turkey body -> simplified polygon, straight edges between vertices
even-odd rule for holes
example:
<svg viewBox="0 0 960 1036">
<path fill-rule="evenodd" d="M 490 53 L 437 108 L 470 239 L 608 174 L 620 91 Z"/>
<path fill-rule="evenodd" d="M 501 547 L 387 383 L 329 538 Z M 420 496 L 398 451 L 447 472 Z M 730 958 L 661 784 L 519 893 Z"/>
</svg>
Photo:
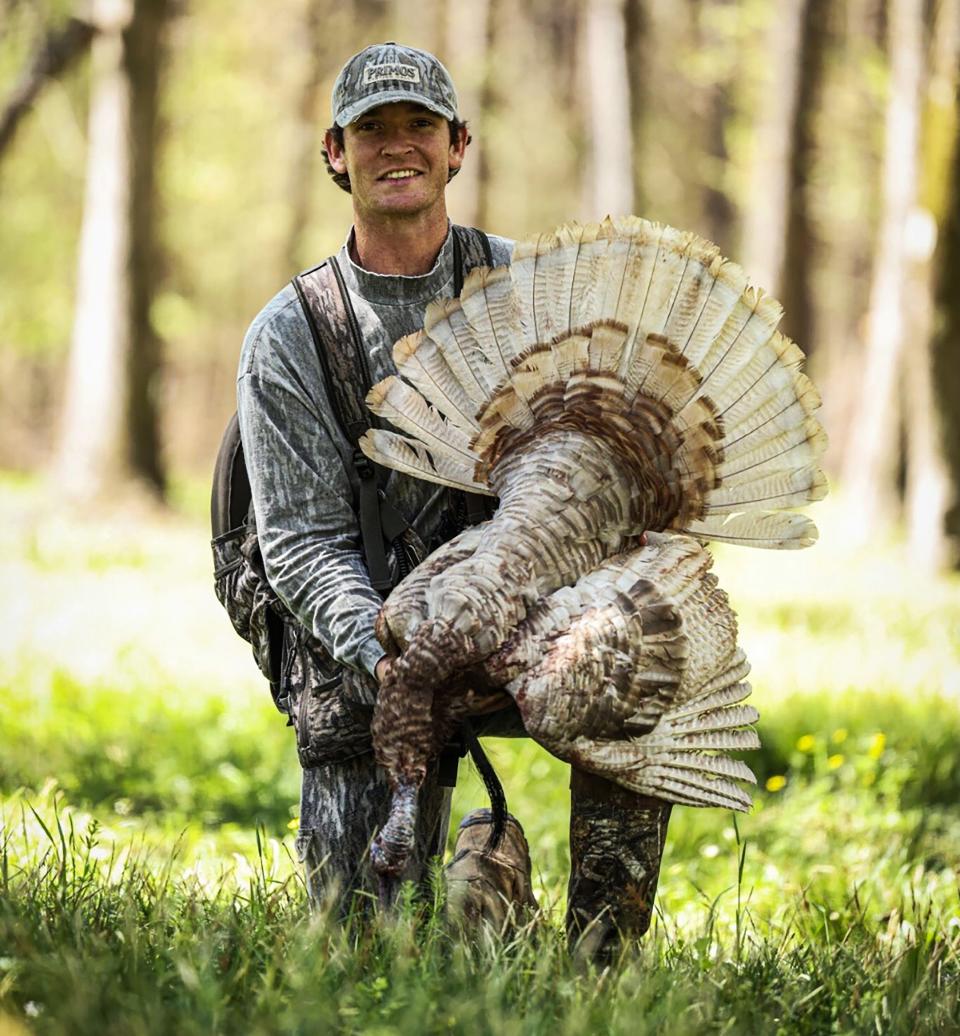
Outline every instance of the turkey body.
<svg viewBox="0 0 960 1036">
<path fill-rule="evenodd" d="M 817 463 L 827 441 L 814 415 L 820 397 L 800 369 L 802 353 L 777 331 L 779 304 L 748 286 L 741 271 L 698 237 L 633 218 L 584 227 L 569 226 L 518 245 L 511 266 L 471 273 L 459 299 L 431 305 L 422 332 L 396 343 L 394 354 L 400 376 L 374 386 L 367 403 L 398 430 L 371 430 L 361 444 L 371 459 L 432 481 L 500 497 L 493 519 L 465 531 L 434 553 L 392 592 L 383 609 L 377 635 L 395 659 L 381 688 L 373 724 L 374 748 L 394 787 L 396 805 L 372 852 L 381 873 L 398 872 L 426 765 L 471 705 L 470 687 L 502 687 L 516 700 L 529 733 L 556 755 L 636 791 L 690 804 L 749 808 L 749 797 L 732 781 L 753 778 L 745 765 L 718 753 L 756 745 L 744 659 L 736 644 L 736 622 L 698 540 L 713 539 L 774 548 L 806 547 L 816 536 L 810 519 L 787 510 L 824 495 L 827 486 Z"/>
</svg>

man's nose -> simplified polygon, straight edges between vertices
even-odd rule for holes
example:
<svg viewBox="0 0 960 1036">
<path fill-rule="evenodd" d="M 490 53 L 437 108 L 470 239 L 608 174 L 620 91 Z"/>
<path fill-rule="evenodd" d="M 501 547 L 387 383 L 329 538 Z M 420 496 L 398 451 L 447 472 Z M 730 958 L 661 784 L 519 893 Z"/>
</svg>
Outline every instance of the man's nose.
<svg viewBox="0 0 960 1036">
<path fill-rule="evenodd" d="M 382 146 L 382 153 L 392 155 L 406 153 L 412 150 L 412 145 L 409 139 L 405 133 L 401 131 L 395 131 L 388 134 Z"/>
</svg>

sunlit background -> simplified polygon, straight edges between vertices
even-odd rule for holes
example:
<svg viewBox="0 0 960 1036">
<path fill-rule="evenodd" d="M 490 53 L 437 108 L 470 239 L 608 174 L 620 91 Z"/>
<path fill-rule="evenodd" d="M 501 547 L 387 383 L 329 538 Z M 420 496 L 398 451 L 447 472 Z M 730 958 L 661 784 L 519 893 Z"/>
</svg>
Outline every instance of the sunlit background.
<svg viewBox="0 0 960 1036">
<path fill-rule="evenodd" d="M 278 883 L 290 877 L 299 775 L 292 736 L 213 594 L 206 511 L 213 457 L 234 404 L 235 362 L 249 320 L 292 275 L 338 249 L 350 224 L 350 199 L 327 178 L 321 154 L 333 80 L 344 59 L 367 43 L 394 39 L 435 51 L 451 69 L 473 137 L 464 171 L 448 188 L 451 218 L 509 237 L 629 211 L 708 236 L 785 304 L 784 329 L 802 345 L 823 398 L 832 497 L 809 510 L 822 529 L 816 547 L 789 555 L 721 548 L 716 568 L 738 614 L 762 723 L 756 810 L 736 824 L 720 811 L 675 811 L 658 893 L 660 933 L 722 959 L 724 933 L 749 931 L 755 949 L 799 938 L 819 947 L 852 930 L 875 947 L 942 946 L 939 962 L 957 962 L 960 757 L 960 419 L 960 153 L 956 150 L 959 0 L 418 0 L 138 1 L 131 10 L 121 0 L 0 2 L 0 734 L 0 791 L 5 867 L 28 869 L 69 849 L 56 845 L 57 814 L 91 836 L 95 866 L 119 881 L 132 847 L 202 890 L 244 887 L 264 866 Z M 561 917 L 568 862 L 566 769 L 529 743 L 488 743 L 533 848 L 536 891 L 550 918 Z M 0 922 L 0 1009 L 28 1019 L 25 970 L 13 971 Z M 483 802 L 482 786 L 463 765 L 454 815 Z"/>
</svg>

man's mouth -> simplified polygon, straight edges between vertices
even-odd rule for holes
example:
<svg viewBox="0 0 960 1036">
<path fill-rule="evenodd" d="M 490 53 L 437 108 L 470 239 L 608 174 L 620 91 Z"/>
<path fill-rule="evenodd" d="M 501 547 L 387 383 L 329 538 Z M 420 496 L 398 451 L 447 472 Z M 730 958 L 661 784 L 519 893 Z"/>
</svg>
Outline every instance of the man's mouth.
<svg viewBox="0 0 960 1036">
<path fill-rule="evenodd" d="M 386 173 L 379 179 L 396 180 L 411 178 L 421 175 L 420 171 L 412 169 L 402 169 Z"/>
</svg>

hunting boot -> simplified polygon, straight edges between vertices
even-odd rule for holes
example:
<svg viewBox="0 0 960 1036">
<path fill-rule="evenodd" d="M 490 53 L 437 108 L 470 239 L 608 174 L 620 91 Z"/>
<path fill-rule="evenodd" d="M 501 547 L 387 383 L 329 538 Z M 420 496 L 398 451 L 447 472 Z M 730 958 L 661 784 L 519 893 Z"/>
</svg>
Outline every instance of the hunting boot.
<svg viewBox="0 0 960 1036">
<path fill-rule="evenodd" d="M 466 928 L 474 928 L 485 922 L 502 934 L 518 921 L 527 910 L 535 910 L 537 906 L 531 887 L 531 864 L 528 846 L 521 825 L 509 814 L 501 844 L 491 852 L 485 852 L 492 828 L 492 814 L 488 808 L 480 808 L 466 815 L 459 826 L 453 858 L 445 869 L 448 917 Z"/>
<path fill-rule="evenodd" d="M 649 929 L 671 805 L 658 799 L 636 795 L 608 781 L 572 768 L 570 839 L 571 870 L 566 924 L 569 949 L 580 962 L 592 962 L 602 967 L 616 959 L 624 940 L 639 938 Z"/>
</svg>

